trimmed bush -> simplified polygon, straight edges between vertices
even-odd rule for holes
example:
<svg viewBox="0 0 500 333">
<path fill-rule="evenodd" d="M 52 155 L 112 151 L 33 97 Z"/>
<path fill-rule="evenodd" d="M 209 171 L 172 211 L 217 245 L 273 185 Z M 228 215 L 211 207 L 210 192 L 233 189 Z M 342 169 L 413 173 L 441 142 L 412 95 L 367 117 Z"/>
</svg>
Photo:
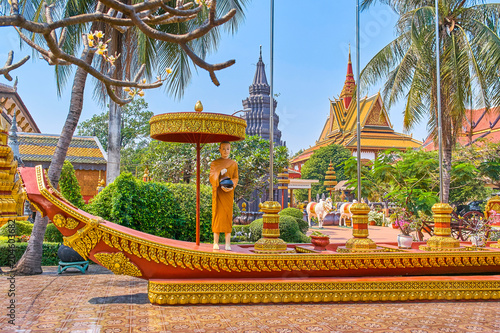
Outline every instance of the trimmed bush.
<svg viewBox="0 0 500 333">
<path fill-rule="evenodd" d="M 33 224 L 28 221 L 24 221 L 20 220 L 21 221 L 15 221 L 15 236 L 19 236 L 24 235 L 30 236 L 32 232 L 33 226 Z M 9 235 L 9 230 L 8 228 L 9 222 L 8 222 L 0 228 L 0 236 L 4 236 L 8 237 Z"/>
<path fill-rule="evenodd" d="M 239 231 L 240 232 L 244 234 L 248 234 L 250 231 L 250 226 L 248 225 L 233 225 L 232 231 L 232 235 L 236 235 Z"/>
<path fill-rule="evenodd" d="M 263 220 L 262 218 L 255 220 L 248 225 L 249 227 L 250 235 L 249 239 L 251 242 L 255 242 L 261 238 L 262 238 Z"/>
<path fill-rule="evenodd" d="M 163 237 L 194 242 L 196 237 L 196 184 L 176 184 L 152 182 L 145 182 L 136 179 L 129 173 L 122 173 L 113 183 L 109 185 L 95 197 L 87 207 L 88 212 L 108 220 L 136 230 Z M 202 185 L 200 201 L 200 240 L 206 242 L 213 242 L 213 237 L 211 228 L 212 206 L 211 200 L 212 190 L 210 186 Z"/>
<path fill-rule="evenodd" d="M 288 207 L 279 212 L 279 215 L 287 216 L 291 216 L 295 218 L 298 224 L 300 231 L 305 234 L 308 231 L 309 227 L 308 222 L 304 220 L 304 218 L 302 210 L 296 208 L 290 207 Z"/>
<path fill-rule="evenodd" d="M 310 238 L 306 236 L 300 231 L 296 218 L 291 216 L 281 215 L 279 219 L 280 223 L 280 238 L 289 243 L 306 243 L 310 242 Z M 250 237 L 250 241 L 256 242 L 258 240 L 262 237 L 263 219 L 258 219 L 249 224 L 249 228 L 251 233 Z"/>
<path fill-rule="evenodd" d="M 61 233 L 53 223 L 49 223 L 47 226 L 46 231 L 44 236 L 44 240 L 45 242 L 62 243 L 63 241 L 63 236 Z"/>
<path fill-rule="evenodd" d="M 21 258 L 25 251 L 27 247 L 28 243 L 0 243 L 0 266 L 10 266 L 10 257 L 11 251 L 10 247 L 13 246 L 14 248 L 14 257 L 15 263 Z M 61 244 L 55 243 L 44 242 L 42 249 L 42 259 L 41 266 L 57 266 L 59 261 L 57 254 L 58 249 Z"/>
<path fill-rule="evenodd" d="M 77 207 L 81 209 L 85 208 L 85 203 L 81 194 L 81 188 L 76 177 L 75 171 L 72 164 L 69 161 L 65 160 L 63 166 L 59 182 L 59 186 L 62 194 L 67 200 Z"/>
</svg>

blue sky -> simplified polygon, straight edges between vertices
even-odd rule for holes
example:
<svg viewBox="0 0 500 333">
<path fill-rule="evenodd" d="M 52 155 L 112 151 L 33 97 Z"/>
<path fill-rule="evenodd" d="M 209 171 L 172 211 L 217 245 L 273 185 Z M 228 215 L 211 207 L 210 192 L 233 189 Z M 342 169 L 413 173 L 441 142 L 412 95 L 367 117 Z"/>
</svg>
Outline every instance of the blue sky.
<svg viewBox="0 0 500 333">
<path fill-rule="evenodd" d="M 345 79 L 348 47 L 351 42 L 355 61 L 355 25 L 356 1 L 337 1 L 317 0 L 306 2 L 290 1 L 275 0 L 274 93 L 279 94 L 277 112 L 280 116 L 279 127 L 291 152 L 314 145 L 329 113 L 329 101 L 340 94 Z M 166 94 L 163 88 L 146 91 L 145 99 L 149 104 L 149 109 L 156 114 L 180 111 L 192 111 L 197 100 L 201 100 L 206 111 L 230 114 L 242 108 L 242 100 L 248 96 L 248 88 L 252 81 L 259 55 L 259 45 L 263 46 L 263 56 L 269 81 L 269 53 L 270 46 L 269 1 L 253 0 L 246 10 L 246 20 L 235 35 L 224 34 L 218 51 L 207 59 L 211 62 L 220 62 L 235 58 L 236 65 L 217 73 L 221 86 L 215 87 L 211 82 L 208 73 L 200 69 L 194 73 L 192 81 L 181 100 L 176 100 Z M 71 79 L 60 98 L 57 94 L 53 68 L 41 59 L 33 59 L 12 74 L 19 77 L 18 92 L 43 133 L 59 134 L 66 118 L 69 106 Z M 376 6 L 361 14 L 361 67 L 385 45 L 393 39 L 396 16 L 387 6 Z M 29 49 L 25 47 L 20 51 L 16 32 L 10 28 L 2 28 L 0 36 L 0 62 L 4 62 L 10 49 L 15 50 L 15 60 L 19 59 L 25 54 L 31 54 Z M 104 110 L 92 100 L 92 87 L 88 83 L 81 121 Z M 395 131 L 402 132 L 402 103 L 389 110 Z M 415 138 L 421 140 L 427 136 L 426 123 L 420 123 L 411 132 Z M 381 83 L 369 90 L 369 95 L 377 92 L 383 87 Z M 11 84 L 2 77 L 0 83 Z"/>
</svg>

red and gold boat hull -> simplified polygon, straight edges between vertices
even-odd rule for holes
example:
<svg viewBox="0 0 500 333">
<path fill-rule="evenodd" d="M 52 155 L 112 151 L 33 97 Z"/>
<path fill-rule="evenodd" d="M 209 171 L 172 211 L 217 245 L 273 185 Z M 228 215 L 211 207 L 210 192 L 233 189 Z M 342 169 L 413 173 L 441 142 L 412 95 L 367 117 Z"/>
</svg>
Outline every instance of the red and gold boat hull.
<svg viewBox="0 0 500 333">
<path fill-rule="evenodd" d="M 29 200 L 41 213 L 48 216 L 64 236 L 64 244 L 73 248 L 85 258 L 89 258 L 117 274 L 123 274 L 149 280 L 149 296 L 151 301 L 158 304 L 213 303 L 210 299 L 224 296 L 224 302 L 220 297 L 216 303 L 224 303 L 229 296 L 229 303 L 239 303 L 258 294 L 253 300 L 287 302 L 289 298 L 275 296 L 281 290 L 296 301 L 294 289 L 302 302 L 313 301 L 337 301 L 339 296 L 344 300 L 384 300 L 388 297 L 395 300 L 432 298 L 434 294 L 419 294 L 415 297 L 407 295 L 415 284 L 400 276 L 412 276 L 419 281 L 433 281 L 418 276 L 440 276 L 443 281 L 453 281 L 442 277 L 448 274 L 465 274 L 470 275 L 500 273 L 500 249 L 489 247 L 478 249 L 465 242 L 459 251 L 421 251 L 416 243 L 412 249 L 400 250 L 395 243 L 377 244 L 376 251 L 346 253 L 342 251 L 345 244 L 330 244 L 325 251 L 315 251 L 312 244 L 288 244 L 287 250 L 294 253 L 272 254 L 255 253 L 252 246 L 232 246 L 233 251 L 215 251 L 210 244 L 199 244 L 167 239 L 136 231 L 108 221 L 80 210 L 64 199 L 60 193 L 52 187 L 43 169 L 39 166 L 35 168 L 20 168 L 20 173 Z M 394 287 L 394 281 L 400 281 L 406 285 L 392 298 L 375 290 L 373 297 L 350 291 L 349 297 L 333 292 L 331 288 L 338 289 L 339 283 L 349 287 L 368 277 L 382 282 L 385 277 L 391 277 L 385 285 Z M 444 298 L 462 299 L 466 297 L 466 291 L 480 293 L 482 298 L 499 298 L 500 280 L 497 276 L 474 278 L 485 286 L 478 289 L 448 288 Z M 216 289 L 232 281 L 235 287 L 242 284 L 255 286 L 253 294 L 237 288 L 227 293 Z M 199 286 L 207 284 L 206 290 L 215 290 L 208 302 Z M 300 289 L 287 287 L 291 283 L 302 283 Z M 269 288 L 267 293 L 258 293 L 259 288 Z M 182 285 L 193 287 L 181 289 Z M 468 283 L 463 280 L 461 287 Z"/>
</svg>

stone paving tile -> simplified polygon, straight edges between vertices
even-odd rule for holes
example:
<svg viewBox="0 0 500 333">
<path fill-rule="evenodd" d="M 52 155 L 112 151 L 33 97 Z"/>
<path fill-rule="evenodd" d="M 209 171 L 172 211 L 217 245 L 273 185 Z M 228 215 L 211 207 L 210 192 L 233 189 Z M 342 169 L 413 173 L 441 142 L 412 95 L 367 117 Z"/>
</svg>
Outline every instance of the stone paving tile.
<svg viewBox="0 0 500 333">
<path fill-rule="evenodd" d="M 208 305 L 164 307 L 151 305 L 147 297 L 147 281 L 125 276 L 116 276 L 101 267 L 92 264 L 87 274 L 69 273 L 58 275 L 56 267 L 44 267 L 44 275 L 16 277 L 16 327 L 8 324 L 5 310 L 8 302 L 7 293 L 8 285 L 5 277 L 0 277 L 0 331 L 25 333 L 44 332 L 60 332 L 83 333 L 104 332 L 108 333 L 139 332 L 173 333 L 182 332 L 207 333 L 220 332 L 277 333 L 312 332 L 356 332 L 451 333 L 500 332 L 500 302 L 441 302 L 308 304 L 248 305 Z M 391 239 L 397 231 L 381 227 L 375 227 L 370 231 L 374 238 Z M 344 240 L 350 238 L 353 229 L 340 232 L 328 226 L 325 233 L 331 233 Z"/>
</svg>

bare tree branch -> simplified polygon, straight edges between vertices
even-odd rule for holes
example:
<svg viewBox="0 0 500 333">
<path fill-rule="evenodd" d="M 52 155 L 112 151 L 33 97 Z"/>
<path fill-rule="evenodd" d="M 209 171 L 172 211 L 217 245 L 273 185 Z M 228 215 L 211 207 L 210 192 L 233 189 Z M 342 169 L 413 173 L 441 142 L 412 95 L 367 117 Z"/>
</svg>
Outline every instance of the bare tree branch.
<svg viewBox="0 0 500 333">
<path fill-rule="evenodd" d="M 0 69 L 0 75 L 4 75 L 4 76 L 8 81 L 12 81 L 12 77 L 10 76 L 9 72 L 21 66 L 29 60 L 30 56 L 26 56 L 22 59 L 12 65 L 14 52 L 10 51 L 6 62 L 4 66 Z"/>
<path fill-rule="evenodd" d="M 67 28 L 77 25 L 100 22 L 110 26 L 122 32 L 131 27 L 136 27 L 147 36 L 155 40 L 178 44 L 196 65 L 208 71 L 214 84 L 219 85 L 215 72 L 233 65 L 236 61 L 232 60 L 217 64 L 209 64 L 194 53 L 186 44 L 190 41 L 202 37 L 215 28 L 227 22 L 235 16 L 237 10 L 233 9 L 220 18 L 216 19 L 216 0 L 211 0 L 207 20 L 194 29 L 184 34 L 173 34 L 164 32 L 158 29 L 160 25 L 184 22 L 195 19 L 205 5 L 201 3 L 195 7 L 193 1 L 183 5 L 183 1 L 177 0 L 175 8 L 168 5 L 169 0 L 150 0 L 131 5 L 125 4 L 118 0 L 99 0 L 94 12 L 56 19 L 54 17 L 54 5 L 44 5 L 44 12 L 45 22 L 32 21 L 19 14 L 18 0 L 11 0 L 11 16 L 0 16 L 0 26 L 13 26 L 18 31 L 20 38 L 32 48 L 40 53 L 41 57 L 51 65 L 76 65 L 104 84 L 111 99 L 122 106 L 132 100 L 120 98 L 115 92 L 117 88 L 126 87 L 136 89 L 150 89 L 160 87 L 163 83 L 163 77 L 153 83 L 145 83 L 140 80 L 144 73 L 143 66 L 136 74 L 133 81 L 113 79 L 111 75 L 114 70 L 114 61 L 118 56 L 107 56 L 87 41 L 88 35 L 84 35 L 83 42 L 83 53 L 85 57 L 89 52 L 101 54 L 110 64 L 109 71 L 98 70 L 82 58 L 64 52 L 62 48 L 67 34 Z M 22 65 L 27 59 L 13 65 L 7 63 L 0 73 L 9 79 L 9 71 Z M 46 44 L 42 45 L 26 35 L 24 31 L 42 36 Z M 58 39 L 56 29 L 62 29 Z"/>
</svg>

